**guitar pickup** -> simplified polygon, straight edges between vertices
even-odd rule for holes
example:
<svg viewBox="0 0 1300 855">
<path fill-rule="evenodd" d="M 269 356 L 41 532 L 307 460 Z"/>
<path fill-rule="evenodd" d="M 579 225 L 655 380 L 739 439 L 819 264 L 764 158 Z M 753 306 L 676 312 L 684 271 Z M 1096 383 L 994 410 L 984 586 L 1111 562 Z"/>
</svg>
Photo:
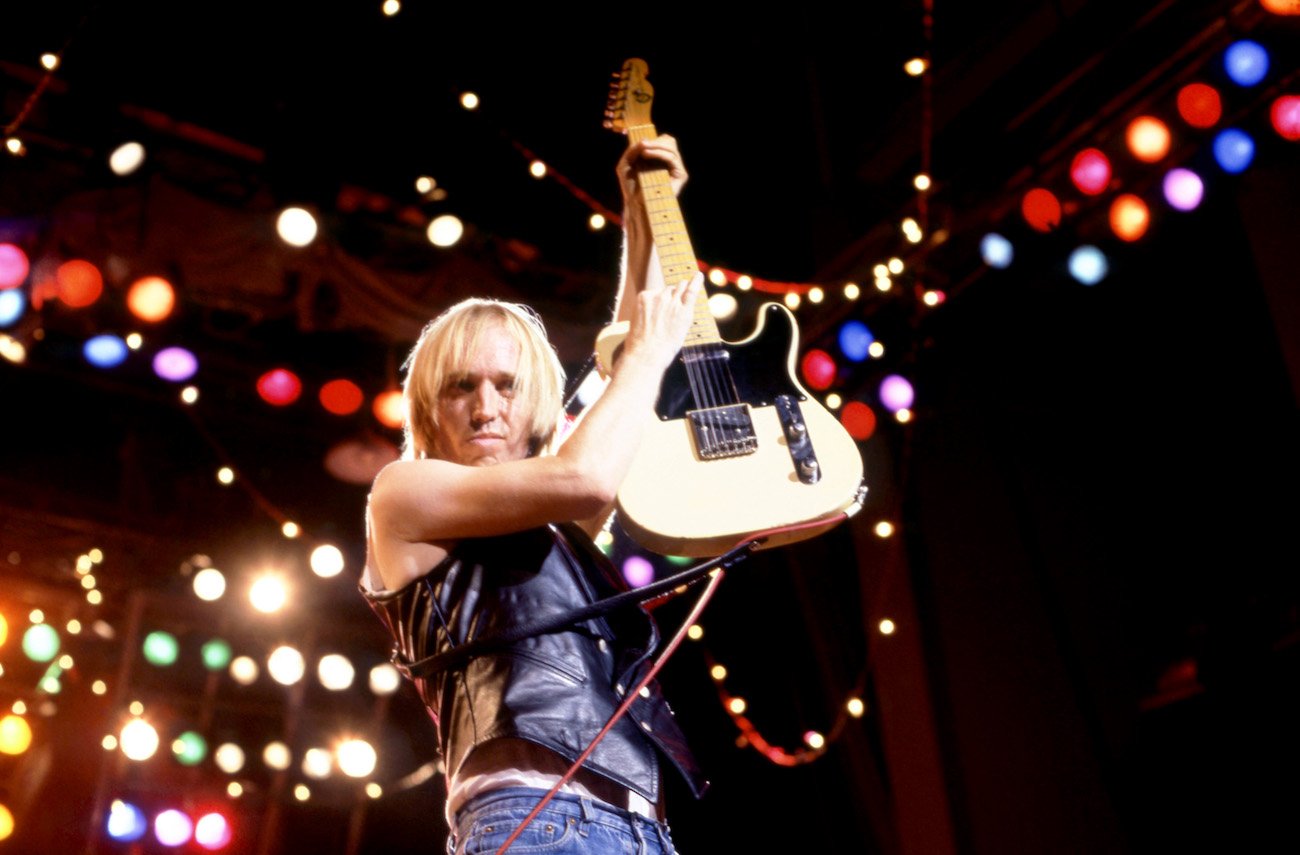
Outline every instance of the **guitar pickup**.
<svg viewBox="0 0 1300 855">
<path fill-rule="evenodd" d="M 777 395 L 775 401 L 775 408 L 786 439 L 796 475 L 803 484 L 815 484 L 821 479 L 820 466 L 811 442 L 798 400 L 791 395 Z"/>
<path fill-rule="evenodd" d="M 718 459 L 743 456 L 753 453 L 757 448 L 757 439 L 748 407 L 744 403 L 689 411 L 685 414 L 689 421 L 697 450 L 702 459 Z"/>
</svg>

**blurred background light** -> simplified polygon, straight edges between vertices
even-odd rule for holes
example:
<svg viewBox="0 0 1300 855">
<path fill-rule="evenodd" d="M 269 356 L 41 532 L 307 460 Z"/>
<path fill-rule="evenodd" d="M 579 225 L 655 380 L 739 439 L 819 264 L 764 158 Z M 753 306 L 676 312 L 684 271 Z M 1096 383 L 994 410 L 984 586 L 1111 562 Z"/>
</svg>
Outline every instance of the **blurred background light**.
<svg viewBox="0 0 1300 855">
<path fill-rule="evenodd" d="M 229 671 L 233 680 L 241 685 L 250 685 L 258 678 L 259 668 L 255 660 L 247 656 L 240 656 L 232 660 Z"/>
<path fill-rule="evenodd" d="M 97 301 L 103 292 L 103 277 L 98 268 L 88 260 L 74 259 L 62 263 L 56 268 L 55 277 L 58 298 L 67 305 L 74 308 L 83 308 L 91 305 Z"/>
<path fill-rule="evenodd" d="M 0 335 L 0 357 L 14 364 L 21 364 L 25 362 L 26 358 L 26 347 L 22 341 L 7 335 Z"/>
<path fill-rule="evenodd" d="M 205 667 L 211 671 L 218 671 L 226 668 L 232 658 L 232 650 L 230 644 L 221 638 L 213 638 L 202 644 L 201 655 Z"/>
<path fill-rule="evenodd" d="M 719 292 L 710 296 L 708 300 L 709 311 L 714 319 L 722 321 L 728 320 L 736 315 L 738 308 L 738 302 L 732 294 L 724 292 Z"/>
<path fill-rule="evenodd" d="M 801 369 L 804 377 L 810 388 L 817 390 L 824 390 L 830 387 L 836 378 L 837 370 L 834 360 L 826 351 L 814 348 L 806 352 L 801 361 Z"/>
<path fill-rule="evenodd" d="M 275 406 L 285 406 L 297 400 L 301 393 L 302 385 L 295 373 L 283 368 L 276 368 L 265 373 L 258 380 L 256 386 L 259 396 L 268 403 Z"/>
<path fill-rule="evenodd" d="M 1239 174 L 1249 167 L 1255 155 L 1255 144 L 1253 138 L 1239 128 L 1226 128 L 1216 135 L 1213 142 L 1213 149 L 1215 160 L 1224 171 L 1231 174 Z"/>
<path fill-rule="evenodd" d="M 1082 192 L 1088 195 L 1098 195 L 1106 189 L 1111 179 L 1111 164 L 1105 154 L 1096 148 L 1088 148 L 1076 153 L 1070 168 L 1070 177 L 1075 186 Z"/>
<path fill-rule="evenodd" d="M 305 672 L 305 660 L 301 653 L 294 647 L 287 645 L 282 645 L 274 650 L 269 656 L 267 662 L 267 669 L 273 680 L 283 685 L 292 685 L 301 680 Z"/>
<path fill-rule="evenodd" d="M 623 561 L 622 570 L 622 575 L 629 585 L 634 588 L 643 586 L 654 580 L 654 568 L 652 563 L 644 557 L 639 555 L 632 555 Z"/>
<path fill-rule="evenodd" d="M 110 154 L 108 160 L 110 169 L 116 176 L 127 176 L 136 171 L 144 162 L 146 154 L 145 148 L 141 143 L 134 141 L 128 141 L 117 146 Z"/>
<path fill-rule="evenodd" d="M 988 233 L 981 238 L 980 248 L 982 259 L 989 266 L 998 269 L 1004 269 L 1010 266 L 1014 257 L 1013 247 L 1010 241 L 999 233 Z"/>
<path fill-rule="evenodd" d="M 175 382 L 181 382 L 192 378 L 198 370 L 198 361 L 194 354 L 185 348 L 177 346 L 165 348 L 157 353 L 153 360 L 153 369 L 157 376 L 163 379 Z"/>
<path fill-rule="evenodd" d="M 338 766 L 345 775 L 355 778 L 362 778 L 371 774 L 375 769 L 377 762 L 377 756 L 374 748 L 364 740 L 355 738 L 346 740 L 339 744 L 336 750 L 336 757 Z"/>
<path fill-rule="evenodd" d="M 1229 46 L 1224 54 L 1224 68 L 1229 78 L 1235 83 L 1244 87 L 1251 87 L 1261 82 L 1269 71 L 1269 54 L 1262 44 L 1249 39 L 1242 39 Z"/>
<path fill-rule="evenodd" d="M 464 226 L 460 219 L 450 214 L 444 214 L 433 219 L 427 229 L 427 236 L 430 242 L 436 246 L 445 248 L 452 246 L 460 240 L 464 231 Z"/>
<path fill-rule="evenodd" d="M 851 401 L 844 405 L 840 413 L 840 419 L 846 430 L 855 440 L 860 441 L 868 439 L 874 432 L 877 422 L 875 412 L 866 404 L 859 401 Z"/>
<path fill-rule="evenodd" d="M 260 576 L 254 581 L 249 590 L 249 600 L 254 609 L 265 614 L 271 614 L 280 610 L 287 600 L 288 593 L 284 582 L 279 576 L 273 573 L 269 573 Z"/>
<path fill-rule="evenodd" d="M 915 395 L 912 384 L 902 376 L 895 374 L 884 377 L 879 388 L 879 398 L 882 404 L 892 412 L 913 407 Z"/>
<path fill-rule="evenodd" d="M 223 597 L 226 587 L 226 581 L 223 573 L 217 568 L 209 567 L 201 570 L 195 574 L 192 584 L 196 596 L 205 601 L 214 601 Z"/>
<path fill-rule="evenodd" d="M 122 752 L 128 759 L 139 762 L 147 760 L 155 754 L 159 745 L 159 737 L 155 728 L 146 720 L 136 717 L 127 722 L 122 728 L 119 734 L 119 746 Z"/>
<path fill-rule="evenodd" d="M 1167 155 L 1171 146 L 1171 135 L 1166 124 L 1157 118 L 1150 116 L 1141 116 L 1131 121 L 1126 131 L 1126 143 L 1133 156 L 1142 162 L 1151 163 L 1157 162 Z"/>
<path fill-rule="evenodd" d="M 139 840 L 148 831 L 148 824 L 144 812 L 131 803 L 116 799 L 111 804 L 106 824 L 106 830 L 109 837 L 114 840 L 121 842 L 133 842 Z"/>
<path fill-rule="evenodd" d="M 1176 99 L 1177 108 L 1181 117 L 1192 127 L 1203 129 L 1211 127 L 1222 117 L 1222 102 L 1221 97 L 1216 89 L 1204 83 L 1191 83 L 1181 88 Z"/>
<path fill-rule="evenodd" d="M 1276 132 L 1284 139 L 1290 141 L 1300 141 L 1300 95 L 1289 94 L 1278 97 L 1270 107 L 1270 120 Z"/>
<path fill-rule="evenodd" d="M 214 752 L 214 762 L 221 771 L 232 775 L 238 772 L 243 766 L 245 762 L 245 753 L 241 747 L 233 743 L 222 743 Z"/>
<path fill-rule="evenodd" d="M 1194 172 L 1185 168 L 1175 168 L 1166 174 L 1163 183 L 1163 192 L 1168 203 L 1176 209 L 1183 211 L 1190 211 L 1198 207 L 1203 198 L 1204 186 L 1200 177 Z"/>
<path fill-rule="evenodd" d="M 174 664 L 177 660 L 179 652 L 179 645 L 176 637 L 167 632 L 159 630 L 147 634 L 142 644 L 143 657 L 151 664 L 161 667 L 166 667 Z"/>
<path fill-rule="evenodd" d="M 229 822 L 225 816 L 217 812 L 210 812 L 201 816 L 196 823 L 194 829 L 194 840 L 200 847 L 212 851 L 224 848 L 232 841 L 232 830 Z"/>
<path fill-rule="evenodd" d="M 181 764 L 187 766 L 194 766 L 201 762 L 207 756 L 207 744 L 205 739 L 195 731 L 189 730 L 180 734 L 172 743 L 172 750 L 174 758 Z"/>
<path fill-rule="evenodd" d="M 84 344 L 82 349 L 84 358 L 94 366 L 101 368 L 112 368 L 122 364 L 129 354 L 129 350 L 124 340 L 117 335 L 109 334 L 101 334 L 88 339 Z"/>
<path fill-rule="evenodd" d="M 392 694 L 400 686 L 401 676 L 394 666 L 388 663 L 381 663 L 371 669 L 369 675 L 369 687 L 372 693 L 380 696 Z"/>
<path fill-rule="evenodd" d="M 319 747 L 314 747 L 307 750 L 304 754 L 301 766 L 303 774 L 310 778 L 321 780 L 328 778 L 332 772 L 333 762 L 333 756 L 326 750 Z"/>
<path fill-rule="evenodd" d="M 27 254 L 14 243 L 0 243 L 0 290 L 15 289 L 25 281 L 30 271 L 30 264 Z"/>
<path fill-rule="evenodd" d="M 1076 280 L 1085 285 L 1094 285 L 1101 281 L 1108 274 L 1108 262 L 1105 255 L 1096 246 L 1086 245 L 1077 248 L 1071 252 L 1068 261 L 1068 270 Z"/>
<path fill-rule="evenodd" d="M 49 662 L 57 655 L 60 645 L 60 641 L 58 633 L 51 625 L 43 623 L 37 623 L 28 627 L 22 637 L 22 648 L 25 655 L 34 662 Z"/>
<path fill-rule="evenodd" d="M 2 290 L 0 294 L 0 327 L 9 326 L 22 317 L 27 305 L 25 294 L 19 290 Z"/>
<path fill-rule="evenodd" d="M 277 233 L 284 242 L 292 246 L 301 248 L 311 244 L 317 236 L 318 226 L 316 219 L 309 211 L 300 207 L 289 207 L 282 210 L 277 219 L 276 226 Z"/>
<path fill-rule="evenodd" d="M 189 817 L 178 809 L 167 809 L 158 814 L 154 821 L 154 833 L 158 842 L 166 846 L 175 847 L 181 846 L 189 841 L 193 832 L 193 824 Z"/>
<path fill-rule="evenodd" d="M 164 278 L 157 276 L 146 276 L 135 281 L 130 287 L 127 294 L 127 306 L 134 316 L 146 322 L 158 322 L 167 318 L 172 312 L 175 302 L 175 293 L 171 284 Z"/>
<path fill-rule="evenodd" d="M 874 337 L 865 323 L 858 320 L 849 320 L 842 325 L 838 334 L 838 340 L 840 348 L 846 359 L 855 362 L 861 362 L 868 358 L 870 345 L 874 342 Z"/>
<path fill-rule="evenodd" d="M 344 416 L 356 412 L 364 402 L 364 394 L 358 385 L 348 379 L 335 379 L 324 384 L 319 393 L 319 400 L 324 409 L 332 414 Z"/>
<path fill-rule="evenodd" d="M 355 677 L 355 669 L 349 660 L 341 654 L 327 654 L 321 658 L 318 664 L 318 679 L 323 687 L 331 691 L 342 691 L 351 687 Z"/>
<path fill-rule="evenodd" d="M 0 718 L 0 753 L 11 755 L 19 755 L 25 752 L 32 742 L 32 732 L 29 724 L 21 715 L 13 714 L 8 714 Z"/>
<path fill-rule="evenodd" d="M 1054 231 L 1061 223 L 1062 209 L 1058 198 L 1050 191 L 1044 188 L 1033 188 L 1023 196 L 1021 204 L 1022 215 L 1028 225 L 1037 232 L 1046 233 Z"/>
<path fill-rule="evenodd" d="M 282 771 L 288 768 L 292 759 L 289 748 L 283 742 L 273 741 L 266 745 L 263 751 L 263 761 L 267 767 L 277 771 Z"/>
<path fill-rule="evenodd" d="M 1150 220 L 1150 211 L 1145 201 L 1133 194 L 1123 194 L 1115 198 L 1110 208 L 1109 219 L 1112 230 L 1121 240 L 1131 242 L 1139 239 L 1146 234 Z"/>
<path fill-rule="evenodd" d="M 378 421 L 386 427 L 396 430 L 402 429 L 405 413 L 405 405 L 401 390 L 397 389 L 391 389 L 377 395 L 372 406 L 372 411 Z"/>
<path fill-rule="evenodd" d="M 341 551 L 335 546 L 331 544 L 320 544 L 312 551 L 309 561 L 313 573 L 322 578 L 331 578 L 338 575 L 344 568 L 344 557 Z"/>
</svg>

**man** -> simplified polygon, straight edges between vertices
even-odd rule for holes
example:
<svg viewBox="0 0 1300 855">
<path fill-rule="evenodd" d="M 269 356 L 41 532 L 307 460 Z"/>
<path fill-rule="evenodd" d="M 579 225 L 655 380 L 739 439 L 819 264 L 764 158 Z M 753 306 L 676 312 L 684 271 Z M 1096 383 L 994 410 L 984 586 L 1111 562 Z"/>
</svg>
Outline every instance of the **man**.
<svg viewBox="0 0 1300 855">
<path fill-rule="evenodd" d="M 566 613 L 615 592 L 612 569 L 591 545 L 636 451 L 665 370 L 682 345 L 703 279 L 666 285 L 659 274 L 635 171 L 640 162 L 667 166 L 677 193 L 687 178 L 676 144 L 669 136 L 631 145 L 617 166 L 625 204 L 625 261 L 616 314 L 631 326 L 607 389 L 560 443 L 553 442 L 562 413 L 563 373 L 538 318 L 524 306 L 471 299 L 448 310 L 426 328 L 407 362 L 407 438 L 405 458 L 384 468 L 373 484 L 367 514 L 368 552 L 363 592 L 392 632 L 407 664 L 516 630 L 542 618 Z M 646 669 L 658 635 L 644 610 L 631 610 L 583 622 L 565 631 L 541 634 L 428 674 L 413 668 L 417 687 L 436 723 L 448 781 L 449 852 L 497 851 L 592 741 Z M 705 784 L 657 687 L 651 684 L 598 744 L 575 775 L 517 838 L 519 847 L 545 846 L 547 852 L 673 852 L 663 817 L 660 763 L 670 761 L 698 796 Z"/>
</svg>

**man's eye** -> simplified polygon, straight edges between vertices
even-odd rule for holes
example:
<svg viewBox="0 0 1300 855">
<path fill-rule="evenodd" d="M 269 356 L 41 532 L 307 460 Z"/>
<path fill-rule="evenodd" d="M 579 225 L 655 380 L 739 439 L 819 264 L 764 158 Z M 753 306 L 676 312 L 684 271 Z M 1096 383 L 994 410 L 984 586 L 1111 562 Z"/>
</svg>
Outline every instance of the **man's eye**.
<svg viewBox="0 0 1300 855">
<path fill-rule="evenodd" d="M 516 384 L 512 381 L 498 384 L 497 388 L 498 394 L 504 397 L 512 397 L 517 393 Z"/>
</svg>

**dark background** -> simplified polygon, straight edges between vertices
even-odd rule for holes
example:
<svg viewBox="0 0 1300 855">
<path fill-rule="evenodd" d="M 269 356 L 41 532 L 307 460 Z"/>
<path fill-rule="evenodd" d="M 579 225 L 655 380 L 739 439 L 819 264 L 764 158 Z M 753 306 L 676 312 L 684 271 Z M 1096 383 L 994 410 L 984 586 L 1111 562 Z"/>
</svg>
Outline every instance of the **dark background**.
<svg viewBox="0 0 1300 855">
<path fill-rule="evenodd" d="M 744 337 L 761 300 L 820 283 L 828 298 L 798 309 L 804 344 L 839 355 L 834 334 L 845 318 L 863 318 L 887 348 L 882 360 L 842 366 L 832 391 L 873 406 L 881 422 L 862 448 L 870 491 L 863 513 L 823 538 L 759 555 L 733 572 L 662 679 L 714 784 L 698 804 L 670 779 L 670 820 L 684 851 L 1140 852 L 1216 846 L 1238 851 L 1295 851 L 1297 681 L 1296 216 L 1300 150 L 1267 129 L 1267 104 L 1297 87 L 1300 19 L 1270 17 L 1254 2 L 1004 2 L 935 8 L 929 84 L 901 74 L 903 60 L 927 50 L 921 3 L 804 5 L 767 16 L 749 7 L 611 9 L 583 17 L 557 8 L 450 10 L 412 2 L 390 20 L 373 4 L 51 3 L 12 12 L 0 33 L 1 120 L 26 142 L 26 157 L 0 156 L 0 235 L 40 258 L 88 257 L 107 269 L 105 297 L 86 310 L 51 303 L 3 331 L 27 343 L 25 364 L 0 363 L 0 611 L 9 622 L 0 703 L 26 702 L 36 741 L 23 757 L 0 759 L 0 799 L 17 818 L 9 851 L 119 851 L 93 819 L 108 798 L 224 807 L 237 823 L 232 852 L 418 852 L 442 845 L 442 778 L 411 779 L 434 759 L 430 725 L 410 691 L 379 700 L 364 689 L 364 670 L 386 657 L 387 642 L 355 591 L 366 484 L 340 478 L 337 462 L 382 459 L 399 439 L 369 415 L 329 416 L 313 400 L 321 382 L 346 375 L 372 395 L 390 386 L 421 322 L 467 293 L 522 299 L 541 309 L 566 365 L 578 374 L 607 312 L 620 256 L 617 229 L 588 230 L 589 212 L 618 205 L 612 170 L 624 140 L 600 127 L 608 77 L 630 55 L 649 62 L 656 127 L 679 137 L 692 177 L 681 204 L 701 260 L 761 279 L 723 333 Z M 78 350 L 88 334 L 128 329 L 124 287 L 147 271 L 171 275 L 179 306 L 141 350 L 182 342 L 201 357 L 199 404 L 185 408 L 139 353 L 111 373 L 89 367 Z M 196 648 L 215 633 L 255 659 L 288 640 L 310 653 L 345 652 L 358 664 L 358 687 L 344 693 L 205 675 Z M 300 776 L 265 771 L 255 746 L 280 737 L 300 751 L 355 729 L 377 742 L 384 797 L 370 802 L 337 773 L 300 804 L 290 794 Z M 1196 79 L 1220 87 L 1226 118 L 1257 138 L 1256 163 L 1237 177 L 1209 162 L 1211 133 L 1182 126 L 1172 106 L 1177 87 Z M 17 641 L 31 609 L 112 629 L 63 639 L 76 661 L 57 696 L 43 695 Z M 787 769 L 742 745 L 706 667 L 720 661 L 760 735 L 794 753 L 809 729 L 833 736 L 824 755 Z M 185 770 L 166 757 L 167 736 L 197 723 L 215 743 L 241 740 L 250 756 L 237 802 L 211 762 Z M 137 696 L 159 722 L 165 745 L 151 762 L 130 765 L 98 746 Z M 1145 168 L 1122 155 L 1122 128 L 1143 111 L 1163 116 L 1176 133 L 1168 161 Z M 296 583 L 291 609 L 275 620 L 251 615 L 240 587 L 262 565 L 281 566 Z M 1269 77 L 1249 91 L 1225 82 L 1221 51 L 1245 33 L 1273 50 Z M 1112 155 L 1116 183 L 1095 200 L 1072 191 L 1065 171 L 1074 152 L 1092 144 Z M 1152 231 L 1130 246 L 1108 236 L 1105 206 L 1121 190 L 1152 201 Z M 1177 162 L 1206 175 L 1206 202 L 1189 214 L 1158 201 L 1159 175 Z M 1060 230 L 1041 236 L 1017 219 L 1018 199 L 1031 185 L 1053 188 L 1067 205 Z M 323 233 L 306 251 L 278 245 L 271 226 L 279 206 L 313 205 Z M 252 391 L 257 375 L 283 364 L 303 375 L 305 396 L 289 408 L 268 408 Z M 132 629 L 171 628 L 182 640 L 182 661 L 164 672 L 141 663 Z M 928 145 L 935 185 L 926 200 L 927 240 L 906 245 L 896 224 L 919 209 L 910 181 Z M 919 392 L 912 423 L 890 420 L 875 393 L 888 372 L 904 373 Z M 1070 280 L 1063 259 L 1082 241 L 1107 250 L 1112 272 L 1093 288 Z M 217 605 L 188 593 L 199 553 L 227 572 L 231 589 Z M 147 165 L 126 179 L 108 173 L 103 156 L 126 137 L 149 144 Z M 93 546 L 104 550 L 100 607 L 86 603 L 72 563 Z M 349 568 L 330 581 L 306 570 L 307 547 L 324 540 L 343 549 Z M 1007 271 L 984 267 L 976 243 L 991 228 L 1014 239 L 1017 259 Z M 422 226 L 445 211 L 468 223 L 453 251 L 429 246 Z M 888 295 L 873 288 L 871 266 L 897 254 L 908 266 Z M 37 57 L 62 47 L 64 63 L 46 84 Z M 420 198 L 412 183 L 433 174 L 447 198 Z M 659 614 L 670 631 L 689 605 L 676 601 Z M 540 182 L 525 172 L 533 154 L 554 170 Z M 866 700 L 861 720 L 840 712 L 850 695 Z M 230 489 L 212 477 L 223 463 L 240 473 Z M 483 98 L 473 114 L 456 104 L 465 88 Z M 278 535 L 285 517 L 303 525 L 297 542 Z M 918 297 L 931 287 L 948 297 L 931 310 Z M 864 286 L 859 302 L 842 299 L 844 281 Z"/>
</svg>

